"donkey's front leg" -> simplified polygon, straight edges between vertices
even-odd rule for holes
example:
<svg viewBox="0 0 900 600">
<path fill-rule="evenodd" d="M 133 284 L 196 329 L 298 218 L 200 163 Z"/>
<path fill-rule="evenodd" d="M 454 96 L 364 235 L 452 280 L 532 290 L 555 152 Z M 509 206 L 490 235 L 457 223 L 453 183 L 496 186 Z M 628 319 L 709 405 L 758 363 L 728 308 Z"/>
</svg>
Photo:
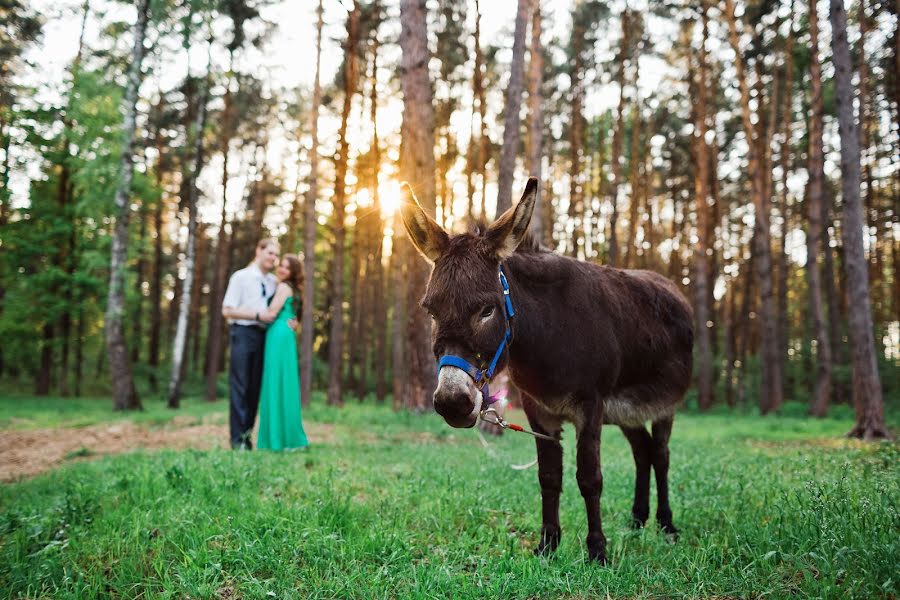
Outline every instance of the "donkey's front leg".
<svg viewBox="0 0 900 600">
<path fill-rule="evenodd" d="M 588 400 L 582 404 L 584 415 L 577 424 L 577 469 L 576 478 L 586 506 L 588 533 L 586 541 L 589 559 L 597 561 L 602 564 L 606 564 L 606 539 L 602 530 L 600 503 L 603 483 L 600 462 L 600 437 L 602 422 L 602 406 L 599 402 Z"/>
<path fill-rule="evenodd" d="M 536 438 L 538 473 L 542 499 L 542 521 L 540 541 L 535 550 L 536 555 L 548 555 L 555 551 L 560 542 L 561 534 L 559 519 L 559 500 L 562 488 L 562 475 L 563 471 L 562 448 L 560 443 Z M 531 428 L 538 433 L 559 438 L 561 431 L 561 423 L 545 414 L 536 404 L 533 399 L 523 394 L 523 406 Z"/>
</svg>

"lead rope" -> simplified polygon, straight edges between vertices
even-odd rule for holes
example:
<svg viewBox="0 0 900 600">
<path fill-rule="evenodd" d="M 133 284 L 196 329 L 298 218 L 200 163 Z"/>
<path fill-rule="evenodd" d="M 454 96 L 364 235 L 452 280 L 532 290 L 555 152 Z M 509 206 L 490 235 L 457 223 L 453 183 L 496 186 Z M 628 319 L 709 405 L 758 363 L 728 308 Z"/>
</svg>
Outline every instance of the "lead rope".
<svg viewBox="0 0 900 600">
<path fill-rule="evenodd" d="M 495 408 L 491 407 L 482 410 L 479 416 L 483 421 L 499 426 L 500 428 L 525 433 L 538 438 L 560 443 L 558 438 L 526 429 L 516 424 L 506 421 Z M 488 419 L 489 416 L 493 418 Z"/>
</svg>

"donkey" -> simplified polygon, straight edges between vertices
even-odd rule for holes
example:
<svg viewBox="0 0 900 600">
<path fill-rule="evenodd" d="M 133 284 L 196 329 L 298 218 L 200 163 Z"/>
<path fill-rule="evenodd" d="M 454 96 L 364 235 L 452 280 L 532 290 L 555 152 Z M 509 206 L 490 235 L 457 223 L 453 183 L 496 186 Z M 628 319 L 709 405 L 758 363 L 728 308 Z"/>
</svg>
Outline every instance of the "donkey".
<svg viewBox="0 0 900 600">
<path fill-rule="evenodd" d="M 638 270 L 622 270 L 578 261 L 541 248 L 527 234 L 536 199 L 538 182 L 531 177 L 519 202 L 483 231 L 450 236 L 419 205 L 408 185 L 403 186 L 402 220 L 414 246 L 434 266 L 421 305 L 432 317 L 433 351 L 439 362 L 438 386 L 434 394 L 434 408 L 453 428 L 473 427 L 488 400 L 480 388 L 496 372 L 508 367 L 511 379 L 522 392 L 522 404 L 532 430 L 559 440 L 563 421 L 573 422 L 577 437 L 577 482 L 586 507 L 588 531 L 586 541 L 589 559 L 606 564 L 606 542 L 601 523 L 600 500 L 603 481 L 599 457 L 601 424 L 619 425 L 630 443 L 636 467 L 635 494 L 632 510 L 633 526 L 644 527 L 649 515 L 650 469 L 655 472 L 657 491 L 657 522 L 666 535 L 676 536 L 668 494 L 669 441 L 675 409 L 689 386 L 692 370 L 693 320 L 691 307 L 673 283 L 656 273 Z M 535 554 L 550 555 L 560 543 L 559 500 L 562 487 L 562 447 L 558 441 L 536 439 L 539 480 L 542 498 L 542 527 Z"/>
</svg>

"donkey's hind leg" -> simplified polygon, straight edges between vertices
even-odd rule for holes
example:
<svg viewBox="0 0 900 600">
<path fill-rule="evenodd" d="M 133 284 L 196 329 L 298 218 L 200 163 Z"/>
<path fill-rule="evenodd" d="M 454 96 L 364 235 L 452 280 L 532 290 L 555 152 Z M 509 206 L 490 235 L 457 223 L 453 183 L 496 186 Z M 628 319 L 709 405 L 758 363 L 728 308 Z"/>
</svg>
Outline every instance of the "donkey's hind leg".
<svg viewBox="0 0 900 600">
<path fill-rule="evenodd" d="M 653 439 L 643 424 L 637 427 L 627 426 L 620 426 L 631 447 L 635 463 L 635 487 L 631 526 L 636 529 L 642 528 L 647 522 L 649 515 L 649 491 L 651 462 L 653 450 Z"/>
<path fill-rule="evenodd" d="M 672 521 L 672 512 L 669 502 L 668 485 L 669 451 L 668 445 L 673 424 L 673 416 L 667 416 L 652 422 L 652 450 L 651 459 L 655 474 L 657 489 L 657 506 L 656 519 L 661 529 L 667 534 L 677 537 L 678 532 Z"/>
</svg>

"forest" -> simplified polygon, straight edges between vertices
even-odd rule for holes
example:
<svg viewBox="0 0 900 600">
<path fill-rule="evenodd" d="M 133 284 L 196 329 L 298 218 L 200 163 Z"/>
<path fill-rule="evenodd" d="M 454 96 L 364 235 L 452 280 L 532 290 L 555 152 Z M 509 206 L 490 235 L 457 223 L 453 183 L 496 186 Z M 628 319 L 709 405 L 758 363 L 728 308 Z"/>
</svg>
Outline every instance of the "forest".
<svg viewBox="0 0 900 600">
<path fill-rule="evenodd" d="M 302 255 L 306 273 L 299 355 L 304 404 L 321 390 L 328 404 L 388 403 L 398 410 L 427 411 L 436 380 L 427 315 L 419 306 L 429 268 L 410 245 L 399 219 L 400 181 L 409 181 L 423 206 L 446 229 L 459 231 L 502 214 L 533 174 L 542 181 L 532 234 L 555 252 L 614 267 L 655 270 L 676 281 L 695 309 L 695 386 L 687 402 L 702 411 L 717 405 L 779 414 L 787 402 L 802 404 L 810 416 L 823 417 L 836 405 L 850 405 L 856 416 L 852 437 L 889 437 L 884 414 L 900 397 L 900 202 L 900 38 L 896 3 L 883 0 L 618 1 L 352 0 L 168 0 L 0 1 L 0 347 L 2 388 L 47 397 L 111 396 L 116 410 L 135 410 L 161 401 L 176 409 L 185 393 L 216 400 L 227 396 L 228 329 L 220 309 L 229 274 L 250 262 L 257 239 L 274 236 L 284 252 Z"/>
</svg>

